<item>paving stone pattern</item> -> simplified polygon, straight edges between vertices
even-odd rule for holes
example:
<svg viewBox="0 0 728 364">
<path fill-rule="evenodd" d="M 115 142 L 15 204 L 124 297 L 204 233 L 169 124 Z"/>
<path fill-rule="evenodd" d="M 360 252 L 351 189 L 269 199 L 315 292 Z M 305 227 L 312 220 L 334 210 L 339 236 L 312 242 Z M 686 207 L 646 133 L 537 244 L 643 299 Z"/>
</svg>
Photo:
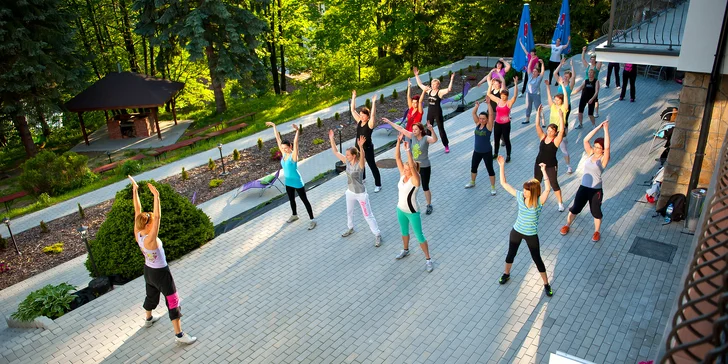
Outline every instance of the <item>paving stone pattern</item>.
<svg viewBox="0 0 728 364">
<path fill-rule="evenodd" d="M 472 120 L 468 112 L 446 122 L 452 151 L 446 155 L 440 143 L 430 149 L 434 214 L 421 216 L 436 270 L 426 274 L 423 254 L 414 243 L 407 259 L 394 261 L 402 245 L 395 213 L 397 169 L 382 169 L 383 191 L 371 194 L 372 208 L 384 236 L 383 246 L 375 248 L 372 234 L 357 210 L 355 234 L 345 239 L 338 236 L 346 227 L 345 176 L 340 176 L 309 192 L 319 227 L 308 232 L 305 214 L 295 224 L 284 223 L 291 212 L 286 204 L 214 240 L 170 265 L 182 300 L 183 326 L 200 341 L 188 347 L 175 346 L 170 324 L 165 318 L 149 329 L 142 329 L 144 282 L 139 278 L 56 320 L 59 327 L 52 330 L 4 330 L 0 335 L 0 363 L 192 362 L 293 363 L 547 363 L 549 353 L 561 351 L 598 363 L 634 363 L 655 358 L 688 252 L 690 236 L 679 233 L 683 225 L 662 226 L 651 205 L 636 203 L 646 188 L 637 185 L 655 173 L 657 152 L 648 155 L 650 135 L 667 100 L 678 96 L 679 84 L 638 78 L 638 101 L 616 103 L 619 89 L 601 89 L 602 115 L 612 114 L 612 159 L 605 175 L 604 220 L 601 243 L 590 243 L 593 225 L 587 209 L 579 217 L 565 238 L 559 232 L 567 214 L 558 212 L 553 194 L 545 206 L 540 223 L 541 251 L 556 295 L 545 297 L 538 274 L 525 246 L 520 248 L 509 282 L 503 287 L 496 282 L 502 273 L 509 232 L 516 218 L 516 200 L 497 186 L 498 195 L 490 197 L 486 169 L 481 166 L 476 188 L 466 190 L 472 149 Z M 523 126 L 525 104 L 520 98 L 513 112 L 513 161 L 505 166 L 509 183 L 517 187 L 531 177 L 538 144 L 533 125 Z M 678 247 L 672 264 L 627 253 L 635 237 L 640 236 Z M 559 180 L 567 203 L 571 202 L 580 182 L 581 168 L 567 176 L 562 159 Z M 572 130 L 568 137 L 574 168 L 583 152 L 581 141 L 587 129 Z M 162 301 L 155 314 L 166 314 Z M 419 192 L 420 207 L 424 209 L 424 196 Z M 378 158 L 392 158 L 391 150 Z"/>
</svg>

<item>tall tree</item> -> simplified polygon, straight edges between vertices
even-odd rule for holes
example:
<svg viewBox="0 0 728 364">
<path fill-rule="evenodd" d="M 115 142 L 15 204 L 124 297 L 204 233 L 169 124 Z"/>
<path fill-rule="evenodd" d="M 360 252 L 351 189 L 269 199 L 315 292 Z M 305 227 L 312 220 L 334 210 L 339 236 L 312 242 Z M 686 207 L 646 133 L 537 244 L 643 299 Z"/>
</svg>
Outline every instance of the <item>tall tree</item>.
<svg viewBox="0 0 728 364">
<path fill-rule="evenodd" d="M 73 15 L 60 0 L 28 0 L 6 2 L 0 13 L 0 101 L 2 105 L 2 113 L 8 115 L 13 122 L 20 136 L 27 155 L 32 157 L 37 152 L 26 119 L 30 106 L 36 103 L 54 103 L 60 100 L 61 92 L 68 90 L 72 91 L 80 78 L 79 57 L 74 48 L 73 31 L 67 22 L 73 20 Z"/>
</svg>

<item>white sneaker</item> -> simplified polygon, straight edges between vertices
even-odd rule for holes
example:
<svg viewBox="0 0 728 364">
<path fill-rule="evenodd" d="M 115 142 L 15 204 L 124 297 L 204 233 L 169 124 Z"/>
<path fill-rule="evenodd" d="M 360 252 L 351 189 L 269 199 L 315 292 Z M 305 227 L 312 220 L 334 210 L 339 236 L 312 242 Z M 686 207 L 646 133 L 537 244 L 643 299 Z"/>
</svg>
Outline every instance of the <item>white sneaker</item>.
<svg viewBox="0 0 728 364">
<path fill-rule="evenodd" d="M 343 237 L 347 237 L 354 233 L 354 229 L 352 227 L 351 229 L 348 229 L 340 235 Z"/>
<path fill-rule="evenodd" d="M 522 98 L 524 97 L 524 94 L 522 93 L 517 97 Z"/>
<path fill-rule="evenodd" d="M 161 319 L 161 316 L 156 316 L 158 317 L 152 316 L 151 320 L 146 320 L 145 318 L 143 326 L 144 328 L 148 328 Z"/>
<path fill-rule="evenodd" d="M 559 203 L 558 207 L 558 211 L 561 212 L 563 212 L 565 209 L 563 204 L 561 203 Z"/>
<path fill-rule="evenodd" d="M 431 259 L 427 259 L 429 260 L 426 260 L 426 270 L 428 273 L 432 272 L 434 268 Z"/>
<path fill-rule="evenodd" d="M 570 167 L 572 166 L 568 166 L 567 169 L 567 174 L 572 174 L 573 172 L 572 168 Z"/>
<path fill-rule="evenodd" d="M 494 186 L 491 186 L 491 192 L 490 190 L 491 196 L 495 196 L 496 194 L 496 190 Z"/>
<path fill-rule="evenodd" d="M 599 116 L 598 112 L 595 112 L 594 115 L 595 118 L 598 118 Z"/>
<path fill-rule="evenodd" d="M 287 223 L 291 223 L 297 221 L 299 219 L 297 215 L 291 215 L 287 221 Z"/>
<path fill-rule="evenodd" d="M 198 339 L 195 337 L 193 337 L 187 334 L 188 333 L 183 333 L 183 337 L 179 337 L 175 336 L 175 340 L 177 344 L 184 345 L 188 345 L 193 343 Z"/>
<path fill-rule="evenodd" d="M 315 220 L 311 220 L 309 224 L 308 230 L 313 230 L 316 226 L 317 224 Z"/>
<path fill-rule="evenodd" d="M 381 191 L 381 186 L 375 186 L 374 192 L 377 193 Z"/>
<path fill-rule="evenodd" d="M 472 188 L 475 186 L 475 182 L 471 181 L 469 182 L 465 185 L 466 190 L 467 189 Z"/>
<path fill-rule="evenodd" d="M 377 235 L 375 239 L 375 247 L 380 247 L 382 242 L 382 239 L 381 234 L 379 235 Z"/>
</svg>

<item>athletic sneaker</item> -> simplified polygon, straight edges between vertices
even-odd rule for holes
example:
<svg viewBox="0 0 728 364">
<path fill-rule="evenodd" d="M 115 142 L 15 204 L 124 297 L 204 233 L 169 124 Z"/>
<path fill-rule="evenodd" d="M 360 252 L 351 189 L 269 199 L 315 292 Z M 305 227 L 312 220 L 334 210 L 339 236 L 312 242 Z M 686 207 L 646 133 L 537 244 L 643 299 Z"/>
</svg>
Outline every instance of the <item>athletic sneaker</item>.
<svg viewBox="0 0 728 364">
<path fill-rule="evenodd" d="M 623 101 L 624 99 L 625 98 L 621 97 L 620 96 L 619 101 Z"/>
<path fill-rule="evenodd" d="M 561 235 L 565 236 L 566 235 L 567 235 L 570 230 L 570 227 L 568 225 L 564 225 L 560 230 Z"/>
<path fill-rule="evenodd" d="M 175 340 L 178 344 L 187 345 L 194 343 L 197 339 L 196 337 L 193 337 L 187 334 L 188 333 L 183 333 L 183 337 L 179 337 L 175 336 Z"/>
<path fill-rule="evenodd" d="M 522 124 L 528 124 L 531 122 L 528 120 L 526 120 L 521 123 Z"/>
<path fill-rule="evenodd" d="M 375 247 L 380 247 L 381 245 L 382 239 L 381 234 L 379 235 L 377 235 L 375 239 Z"/>
<path fill-rule="evenodd" d="M 434 268 L 431 259 L 427 259 L 429 260 L 426 260 L 426 270 L 428 273 L 432 272 Z"/>
<path fill-rule="evenodd" d="M 377 193 L 381 191 L 381 186 L 375 186 L 374 192 Z"/>
<path fill-rule="evenodd" d="M 430 215 L 432 213 L 433 209 L 432 205 L 427 205 L 426 211 L 426 215 Z"/>
<path fill-rule="evenodd" d="M 496 194 L 496 190 L 494 186 L 491 186 L 491 192 L 490 190 L 491 196 L 495 196 Z"/>
<path fill-rule="evenodd" d="M 498 156 L 499 155 L 494 155 L 493 158 L 493 160 L 496 160 Z"/>
<path fill-rule="evenodd" d="M 340 235 L 343 237 L 347 237 L 354 233 L 354 229 L 352 227 L 351 229 L 348 229 Z"/>
<path fill-rule="evenodd" d="M 553 296 L 553 292 L 551 287 L 550 284 L 545 284 L 544 287 L 545 292 L 548 297 L 552 297 Z"/>
<path fill-rule="evenodd" d="M 449 146 L 446 146 L 445 149 L 445 153 L 449 153 L 450 151 Z"/>
<path fill-rule="evenodd" d="M 573 129 L 582 129 L 583 127 L 584 126 L 580 124 L 578 125 Z"/>
<path fill-rule="evenodd" d="M 600 117 L 599 116 L 598 112 L 595 112 L 593 116 L 596 118 Z"/>
<path fill-rule="evenodd" d="M 609 85 L 605 85 L 605 88 L 609 88 Z"/>
<path fill-rule="evenodd" d="M 500 277 L 499 282 L 500 284 L 504 284 L 509 280 L 510 276 L 509 274 L 505 274 L 505 273 Z"/>
<path fill-rule="evenodd" d="M 297 215 L 291 215 L 291 216 L 287 221 L 287 223 L 291 223 L 297 221 L 299 219 Z"/>
<path fill-rule="evenodd" d="M 156 316 L 158 317 L 152 316 L 151 320 L 144 320 L 144 324 L 143 327 L 147 328 L 151 327 L 155 323 L 161 319 L 161 316 Z"/>
<path fill-rule="evenodd" d="M 473 181 L 471 181 L 469 182 L 465 185 L 466 190 L 467 189 L 475 187 L 475 182 Z"/>
<path fill-rule="evenodd" d="M 630 99 L 630 102 L 635 102 L 635 99 Z"/>
<path fill-rule="evenodd" d="M 524 97 L 524 94 L 523 93 L 518 96 L 520 98 Z"/>
<path fill-rule="evenodd" d="M 600 240 L 600 232 L 597 231 L 596 233 L 595 231 L 592 237 L 592 239 L 591 241 L 596 243 L 597 242 Z"/>
<path fill-rule="evenodd" d="M 565 209 L 563 203 L 559 203 L 558 206 L 558 210 L 559 212 L 563 212 Z"/>
<path fill-rule="evenodd" d="M 616 87 L 617 89 L 621 89 L 621 86 L 617 85 Z"/>
<path fill-rule="evenodd" d="M 567 166 L 567 174 L 572 174 L 573 172 L 572 168 L 570 167 L 572 166 Z"/>
<path fill-rule="evenodd" d="M 316 226 L 317 224 L 315 220 L 311 220 L 309 224 L 308 230 L 313 230 Z"/>
<path fill-rule="evenodd" d="M 510 163 L 511 159 L 510 155 L 509 154 L 506 158 L 505 162 L 508 163 Z"/>
<path fill-rule="evenodd" d="M 403 250 L 394 258 L 398 260 L 403 258 L 406 257 L 409 253 L 409 251 L 407 250 Z"/>
</svg>

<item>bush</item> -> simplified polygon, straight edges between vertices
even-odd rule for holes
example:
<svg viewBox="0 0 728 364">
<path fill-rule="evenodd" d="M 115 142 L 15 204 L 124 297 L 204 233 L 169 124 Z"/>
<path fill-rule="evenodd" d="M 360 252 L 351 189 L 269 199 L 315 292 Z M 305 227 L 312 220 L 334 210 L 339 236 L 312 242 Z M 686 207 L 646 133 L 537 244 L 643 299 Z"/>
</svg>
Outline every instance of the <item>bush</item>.
<svg viewBox="0 0 728 364">
<path fill-rule="evenodd" d="M 41 316 L 45 316 L 51 319 L 55 319 L 60 317 L 70 310 L 70 304 L 75 297 L 68 292 L 75 290 L 75 287 L 67 283 L 62 283 L 56 286 L 49 284 L 42 288 L 32 292 L 19 304 L 18 310 L 10 316 L 16 320 L 28 322 L 33 320 Z"/>
<path fill-rule="evenodd" d="M 77 203 L 79 215 L 81 219 L 85 219 L 85 212 L 80 203 Z"/>
<path fill-rule="evenodd" d="M 398 94 L 396 89 L 393 89 L 392 95 L 392 99 L 396 99 L 398 98 Z"/>
<path fill-rule="evenodd" d="M 337 111 L 334 115 L 334 118 L 337 122 L 340 118 L 340 115 Z"/>
<path fill-rule="evenodd" d="M 222 184 L 224 181 L 221 179 L 212 179 L 209 183 L 209 187 L 211 188 L 215 188 Z"/>
<path fill-rule="evenodd" d="M 42 193 L 38 196 L 37 201 L 38 199 L 37 203 L 42 206 L 46 206 L 50 205 L 51 201 L 51 197 L 47 194 L 49 193 Z"/>
<path fill-rule="evenodd" d="M 48 233 L 49 231 L 48 227 L 47 226 L 42 219 L 40 222 L 40 228 L 42 233 Z"/>
<path fill-rule="evenodd" d="M 481 67 L 481 66 L 478 61 L 475 66 L 477 68 L 475 69 L 480 69 Z"/>
<path fill-rule="evenodd" d="M 469 71 L 467 72 L 472 72 L 473 68 L 472 69 L 472 65 L 469 65 L 467 69 Z"/>
<path fill-rule="evenodd" d="M 442 83 L 444 78 L 443 75 L 440 75 L 438 78 L 438 79 L 442 85 Z M 450 70 L 450 74 L 452 73 Z M 448 76 L 449 78 L 449 75 Z"/>
<path fill-rule="evenodd" d="M 303 125 L 301 124 L 299 124 L 298 131 L 299 131 L 299 135 L 302 135 L 303 131 Z"/>
<path fill-rule="evenodd" d="M 313 140 L 313 144 L 315 145 L 319 145 L 324 143 L 324 140 L 320 138 L 316 138 Z"/>
<path fill-rule="evenodd" d="M 459 76 L 462 76 L 464 73 L 463 69 L 460 69 L 458 72 Z"/>
<path fill-rule="evenodd" d="M 182 169 L 181 176 L 182 180 L 189 180 L 189 174 L 185 169 L 183 166 Z"/>
<path fill-rule="evenodd" d="M 371 99 L 367 98 L 365 102 L 365 106 L 369 109 L 371 110 Z"/>
<path fill-rule="evenodd" d="M 234 149 L 233 154 L 233 160 L 238 161 L 236 160 L 240 160 L 240 152 L 236 149 Z"/>
<path fill-rule="evenodd" d="M 382 84 L 386 83 L 395 78 L 400 67 L 396 59 L 390 56 L 386 56 L 388 57 L 383 57 L 376 60 L 373 65 L 376 71 L 377 75 L 377 84 Z"/>
<path fill-rule="evenodd" d="M 121 165 L 120 172 L 122 176 L 130 176 L 135 175 L 141 172 L 142 171 L 142 167 L 140 162 L 132 160 L 127 160 L 129 161 L 126 161 Z"/>
<path fill-rule="evenodd" d="M 447 76 L 449 77 L 453 74 L 452 70 L 449 70 Z"/>
<path fill-rule="evenodd" d="M 380 104 L 383 104 L 385 101 L 384 95 L 382 94 L 380 94 L 380 98 L 379 100 Z"/>
<path fill-rule="evenodd" d="M 262 150 L 262 149 L 264 145 L 262 138 L 258 138 L 257 143 L 258 149 L 261 150 Z"/>
<path fill-rule="evenodd" d="M 42 249 L 43 253 L 50 254 L 59 254 L 63 252 L 64 243 L 62 242 L 57 242 L 57 243 L 47 246 Z"/>
<path fill-rule="evenodd" d="M 278 147 L 272 147 L 270 150 L 270 155 L 272 160 L 279 160 L 282 158 L 282 154 L 279 149 Z"/>
<path fill-rule="evenodd" d="M 4 238 L 0 236 L 0 250 L 4 250 L 6 249 L 8 245 L 8 241 Z"/>
<path fill-rule="evenodd" d="M 210 171 L 214 171 L 217 167 L 217 166 L 212 159 L 213 158 L 209 158 L 208 164 L 207 166 Z"/>
<path fill-rule="evenodd" d="M 316 124 L 318 128 L 319 128 L 323 127 L 323 123 L 320 117 L 318 117 L 317 120 Z"/>
<path fill-rule="evenodd" d="M 117 193 L 111 209 L 106 216 L 106 220 L 101 224 L 94 240 L 89 241 L 89 246 L 100 275 L 105 276 L 117 274 L 129 279 L 137 277 L 143 273 L 144 259 L 137 244 L 133 242 L 134 228 L 134 211 L 131 186 L 130 185 Z M 185 197 L 177 193 L 168 185 L 149 180 L 147 181 L 138 181 L 140 199 L 143 211 L 153 211 L 153 196 L 145 186 L 150 182 L 159 190 L 162 215 L 160 225 L 159 236 L 163 243 L 168 262 L 179 258 L 202 245 L 214 237 L 214 229 L 209 217 L 196 207 Z M 88 259 L 85 264 L 90 273 L 95 274 Z"/>
<path fill-rule="evenodd" d="M 43 150 L 34 157 L 26 161 L 23 165 L 23 171 L 20 176 L 20 183 L 24 190 L 37 194 L 46 193 L 52 196 L 84 186 L 95 181 L 98 177 L 90 171 L 87 165 L 88 159 L 86 156 L 80 155 L 73 152 L 67 152 L 60 156 L 56 156 L 54 153 L 47 150 Z"/>
</svg>

